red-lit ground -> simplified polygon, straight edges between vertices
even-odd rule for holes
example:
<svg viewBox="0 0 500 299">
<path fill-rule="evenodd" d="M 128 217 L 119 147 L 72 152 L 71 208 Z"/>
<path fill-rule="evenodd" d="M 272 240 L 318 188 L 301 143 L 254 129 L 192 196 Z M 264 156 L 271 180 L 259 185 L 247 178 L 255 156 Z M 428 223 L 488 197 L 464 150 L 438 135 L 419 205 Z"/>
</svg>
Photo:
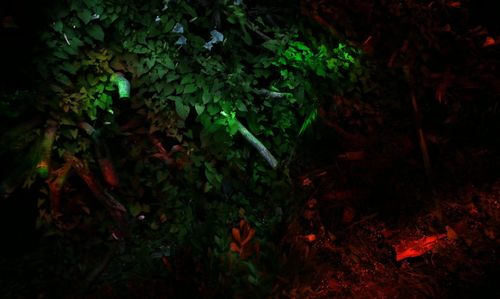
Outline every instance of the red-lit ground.
<svg viewBox="0 0 500 299">
<path fill-rule="evenodd" d="M 334 191 L 316 196 L 308 201 L 304 207 L 302 217 L 290 225 L 284 244 L 288 266 L 273 292 L 277 298 L 414 298 L 499 298 L 500 292 L 494 281 L 497 273 L 500 225 L 500 180 L 486 188 L 464 187 L 456 195 L 436 193 L 440 203 L 437 208 L 431 208 L 417 216 L 389 225 L 374 214 L 356 218 L 356 210 L 348 204 L 336 202 Z M 337 211 L 341 221 L 322 218 L 325 210 Z M 337 199 L 342 201 L 339 191 Z"/>
</svg>

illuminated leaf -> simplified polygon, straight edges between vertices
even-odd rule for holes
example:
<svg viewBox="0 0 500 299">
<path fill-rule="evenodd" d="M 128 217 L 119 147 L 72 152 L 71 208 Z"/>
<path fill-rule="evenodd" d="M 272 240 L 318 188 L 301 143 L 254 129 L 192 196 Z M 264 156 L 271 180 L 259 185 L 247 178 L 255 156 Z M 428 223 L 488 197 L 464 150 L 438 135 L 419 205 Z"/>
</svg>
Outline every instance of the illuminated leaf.
<svg viewBox="0 0 500 299">
<path fill-rule="evenodd" d="M 204 48 L 210 51 L 211 51 L 211 50 L 213 46 L 213 42 L 209 41 L 210 42 L 206 42 L 203 47 Z"/>
<path fill-rule="evenodd" d="M 213 30 L 210 32 L 212 39 L 211 41 L 214 43 L 222 42 L 224 39 L 224 35 L 218 31 L 217 30 Z"/>
<path fill-rule="evenodd" d="M 184 29 L 182 25 L 183 24 L 177 23 L 176 23 L 172 30 L 172 32 L 180 34 L 184 33 Z"/>
<path fill-rule="evenodd" d="M 187 41 L 187 38 L 184 36 L 180 36 L 176 42 L 175 41 L 175 45 L 185 45 Z"/>
</svg>

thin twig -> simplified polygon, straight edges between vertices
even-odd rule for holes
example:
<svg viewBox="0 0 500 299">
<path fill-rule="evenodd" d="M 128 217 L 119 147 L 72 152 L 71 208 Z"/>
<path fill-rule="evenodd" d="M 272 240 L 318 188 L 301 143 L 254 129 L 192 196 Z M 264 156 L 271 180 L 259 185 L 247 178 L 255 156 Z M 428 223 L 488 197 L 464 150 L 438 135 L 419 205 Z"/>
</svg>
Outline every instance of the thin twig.
<svg viewBox="0 0 500 299">
<path fill-rule="evenodd" d="M 364 217 L 358 221 L 353 223 L 344 229 L 342 230 L 344 231 L 352 229 L 355 226 L 372 219 L 379 215 L 377 214 L 379 213 L 374 213 L 365 217 Z"/>
<path fill-rule="evenodd" d="M 413 80 L 410 69 L 410 67 L 407 63 L 404 67 L 405 76 L 407 80 L 410 85 L 410 96 L 416 124 L 420 147 L 426 175 L 430 183 L 431 173 L 431 165 L 425 134 L 422 128 L 422 117 L 419 108 L 417 100 L 415 91 L 413 85 Z"/>
</svg>

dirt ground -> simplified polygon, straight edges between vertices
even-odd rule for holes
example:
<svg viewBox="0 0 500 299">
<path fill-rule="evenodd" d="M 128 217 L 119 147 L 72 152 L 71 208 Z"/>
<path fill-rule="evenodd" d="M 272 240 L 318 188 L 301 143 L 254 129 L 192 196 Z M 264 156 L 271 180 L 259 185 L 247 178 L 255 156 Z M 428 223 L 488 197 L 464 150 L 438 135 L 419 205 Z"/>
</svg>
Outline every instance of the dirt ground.
<svg viewBox="0 0 500 299">
<path fill-rule="evenodd" d="M 403 215 L 392 217 L 382 217 L 377 213 L 358 215 L 360 208 L 352 204 L 355 199 L 366 195 L 357 194 L 352 190 L 324 190 L 311 196 L 304 205 L 302 216 L 292 223 L 284 240 L 284 254 L 287 261 L 286 274 L 274 289 L 275 298 L 500 298 L 500 289 L 497 283 L 500 241 L 500 180 L 486 186 L 465 186 L 453 194 L 447 191 L 434 191 L 435 203 L 407 218 Z M 306 186 L 315 183 L 305 180 Z"/>
</svg>

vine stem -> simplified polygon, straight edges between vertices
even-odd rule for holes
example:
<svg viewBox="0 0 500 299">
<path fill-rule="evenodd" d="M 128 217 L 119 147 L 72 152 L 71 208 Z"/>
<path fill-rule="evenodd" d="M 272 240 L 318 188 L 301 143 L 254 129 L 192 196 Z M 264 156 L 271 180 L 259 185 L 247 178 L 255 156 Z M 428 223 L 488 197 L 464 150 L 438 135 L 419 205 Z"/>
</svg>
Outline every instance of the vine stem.
<svg viewBox="0 0 500 299">
<path fill-rule="evenodd" d="M 268 163 L 273 169 L 276 169 L 278 162 L 277 160 L 270 152 L 262 143 L 262 142 L 253 135 L 245 126 L 240 123 L 238 119 L 235 119 L 236 122 L 238 127 L 238 130 L 242 135 L 253 147 L 257 149 L 259 153 Z M 221 114 L 226 117 L 230 116 L 226 113 L 227 112 L 222 111 Z"/>
</svg>

